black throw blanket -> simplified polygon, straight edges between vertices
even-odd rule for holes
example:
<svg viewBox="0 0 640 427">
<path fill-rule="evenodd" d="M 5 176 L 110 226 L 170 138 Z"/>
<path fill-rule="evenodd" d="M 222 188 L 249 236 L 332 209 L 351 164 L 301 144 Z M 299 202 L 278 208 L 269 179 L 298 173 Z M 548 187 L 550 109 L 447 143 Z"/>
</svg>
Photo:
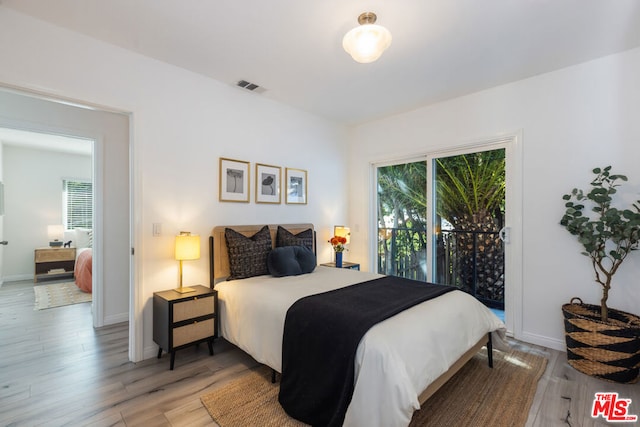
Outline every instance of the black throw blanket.
<svg viewBox="0 0 640 427">
<path fill-rule="evenodd" d="M 384 277 L 300 299 L 289 308 L 286 315 L 282 351 L 282 376 L 278 401 L 290 416 L 313 426 L 341 426 L 354 390 L 355 354 L 362 337 L 374 325 L 406 309 L 455 289 L 448 286 L 438 285 L 390 276 Z"/>
</svg>

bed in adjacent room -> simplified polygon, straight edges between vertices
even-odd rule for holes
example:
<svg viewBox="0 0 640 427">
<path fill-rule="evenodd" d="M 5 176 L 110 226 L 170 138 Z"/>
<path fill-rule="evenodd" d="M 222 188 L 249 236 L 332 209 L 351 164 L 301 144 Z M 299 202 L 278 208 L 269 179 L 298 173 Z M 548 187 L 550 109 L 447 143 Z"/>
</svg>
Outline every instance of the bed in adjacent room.
<svg viewBox="0 0 640 427">
<path fill-rule="evenodd" d="M 357 345 L 353 362 L 353 379 L 349 383 L 352 388 L 345 413 L 328 424 L 355 426 L 408 426 L 414 411 L 487 343 L 487 337 L 492 335 L 494 344 L 501 345 L 505 326 L 492 312 L 470 295 L 456 289 L 415 305 L 377 323 L 366 332 Z M 291 309 L 309 296 L 354 289 L 384 279 L 383 275 L 314 265 L 311 272 L 295 270 L 301 265 L 303 270 L 309 270 L 293 251 L 275 248 L 288 245 L 315 246 L 315 235 L 312 224 L 270 225 L 266 233 L 263 226 L 215 227 L 211 239 L 211 278 L 219 297 L 220 332 L 223 337 L 275 371 L 283 372 L 283 354 L 285 365 L 281 386 L 281 404 L 287 375 L 292 376 L 287 358 L 290 333 L 285 340 L 285 327 L 291 330 Z M 294 258 L 272 268 L 280 278 L 269 274 L 269 266 L 261 266 L 265 253 L 287 252 Z M 330 339 L 325 344 L 330 352 L 335 341 Z"/>
<path fill-rule="evenodd" d="M 92 293 L 92 256 L 93 234 L 93 230 L 86 228 L 76 228 L 76 229 L 65 231 L 65 242 L 71 241 L 71 245 L 76 248 L 76 257 L 74 271 L 74 280 L 79 289 L 88 293 Z"/>
</svg>

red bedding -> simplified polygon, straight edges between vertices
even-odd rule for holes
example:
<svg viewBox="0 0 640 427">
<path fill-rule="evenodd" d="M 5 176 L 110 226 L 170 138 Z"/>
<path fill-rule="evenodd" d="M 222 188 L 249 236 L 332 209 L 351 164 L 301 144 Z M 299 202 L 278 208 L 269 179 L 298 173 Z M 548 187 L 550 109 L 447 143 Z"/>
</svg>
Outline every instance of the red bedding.
<svg viewBox="0 0 640 427">
<path fill-rule="evenodd" d="M 76 261 L 74 272 L 75 280 L 76 285 L 84 292 L 91 293 L 92 291 L 92 249 L 86 249 L 81 252 L 78 257 Z"/>
</svg>

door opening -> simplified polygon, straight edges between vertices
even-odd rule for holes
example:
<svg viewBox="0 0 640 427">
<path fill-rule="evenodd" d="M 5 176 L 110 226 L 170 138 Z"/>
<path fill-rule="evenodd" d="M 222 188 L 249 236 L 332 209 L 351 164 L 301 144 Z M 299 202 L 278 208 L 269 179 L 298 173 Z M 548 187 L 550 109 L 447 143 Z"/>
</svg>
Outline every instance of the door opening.
<svg viewBox="0 0 640 427">
<path fill-rule="evenodd" d="M 505 321 L 510 332 L 516 333 L 520 328 L 521 262 L 521 209 L 518 195 L 521 187 L 519 134 L 507 137 L 407 159 L 402 162 L 374 165 L 376 192 L 376 221 L 377 243 L 375 254 L 377 271 L 381 273 L 455 286 L 475 296 Z"/>
</svg>

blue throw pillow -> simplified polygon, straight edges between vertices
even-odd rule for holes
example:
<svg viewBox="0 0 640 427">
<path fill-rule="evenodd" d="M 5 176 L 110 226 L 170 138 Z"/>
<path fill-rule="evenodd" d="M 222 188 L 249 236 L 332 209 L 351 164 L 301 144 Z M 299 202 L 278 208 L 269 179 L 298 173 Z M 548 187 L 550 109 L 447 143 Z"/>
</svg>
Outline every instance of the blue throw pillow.
<svg viewBox="0 0 640 427">
<path fill-rule="evenodd" d="M 270 274 L 277 277 L 305 274 L 313 271 L 316 266 L 316 255 L 308 248 L 301 246 L 286 246 L 273 249 L 269 253 L 267 260 L 268 269 Z"/>
</svg>

